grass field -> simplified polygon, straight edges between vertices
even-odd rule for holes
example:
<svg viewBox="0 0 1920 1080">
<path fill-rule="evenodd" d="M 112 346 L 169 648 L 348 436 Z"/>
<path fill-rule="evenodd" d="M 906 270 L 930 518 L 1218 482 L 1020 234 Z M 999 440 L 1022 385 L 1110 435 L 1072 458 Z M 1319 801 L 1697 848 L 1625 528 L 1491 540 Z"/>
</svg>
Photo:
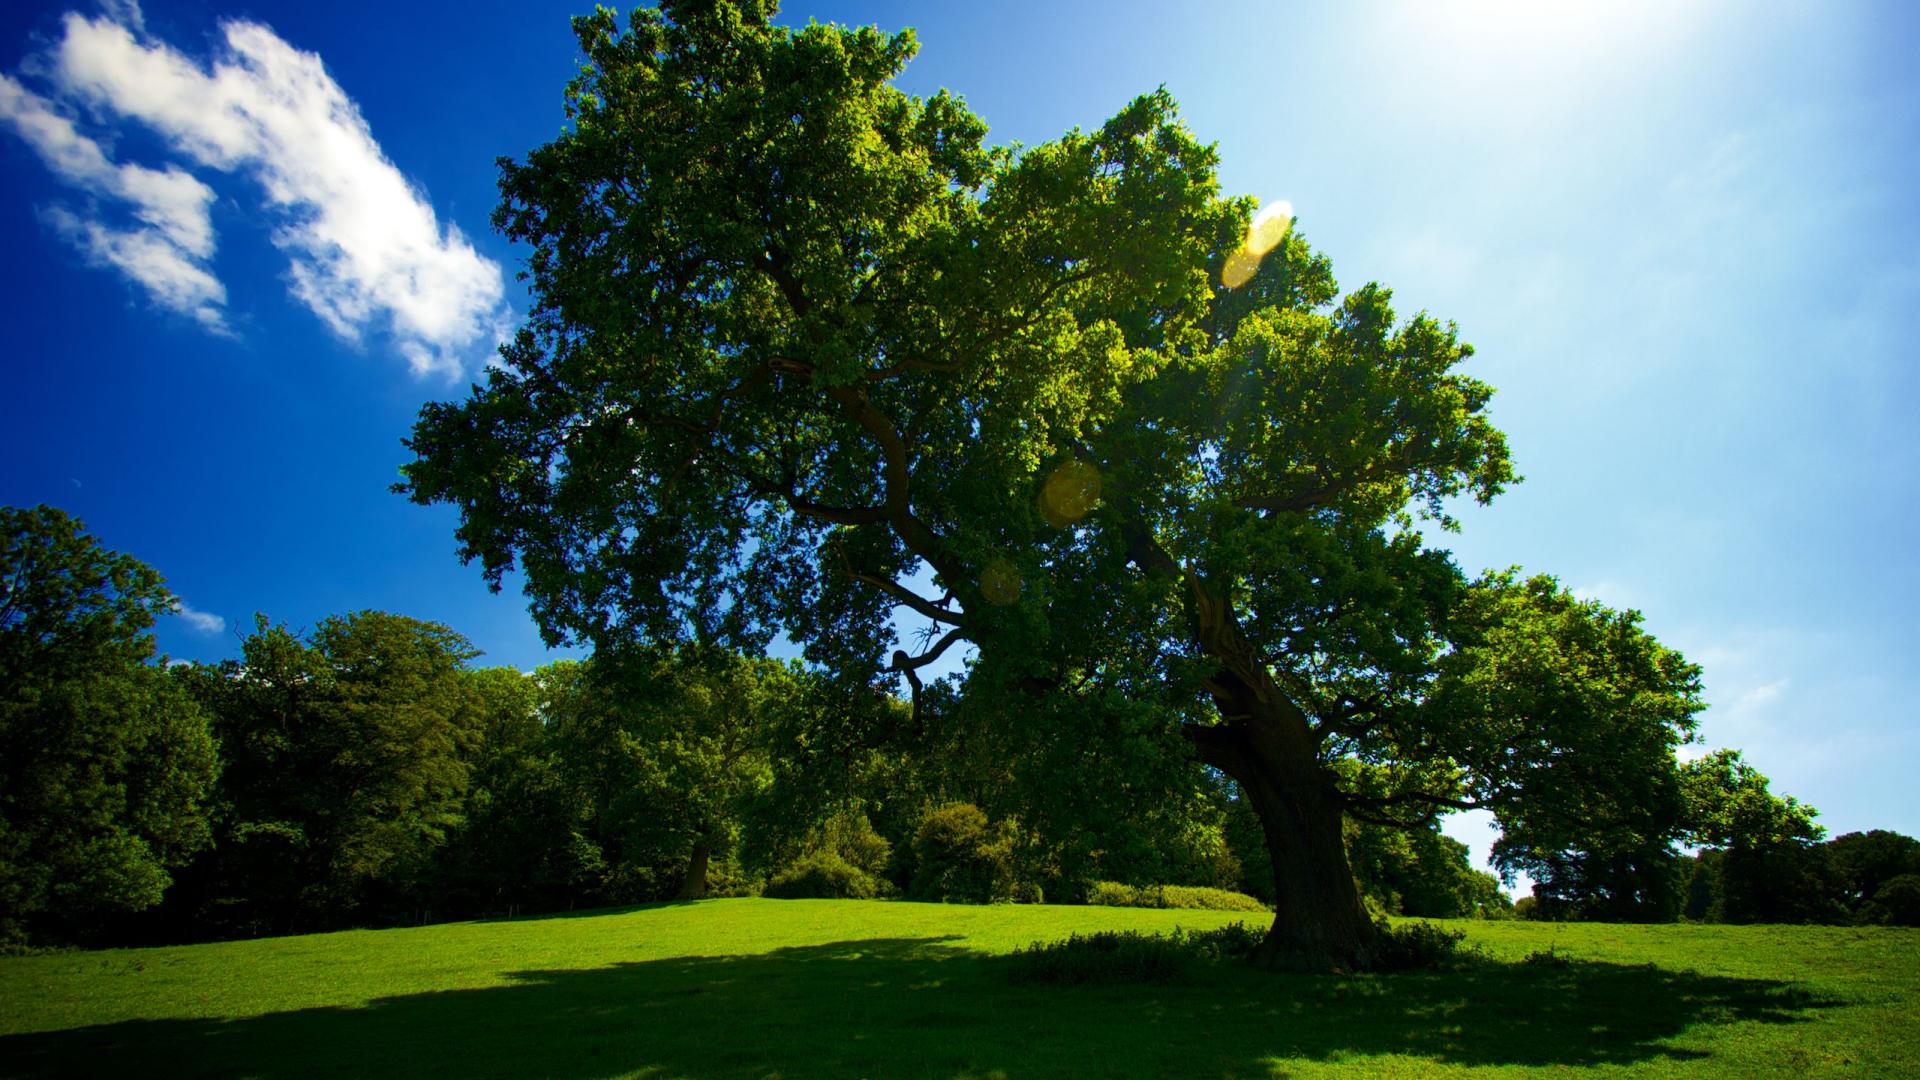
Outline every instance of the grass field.
<svg viewBox="0 0 1920 1080">
<path fill-rule="evenodd" d="M 1211 928 L 1242 917 L 1226 913 L 1083 907 L 974 907 L 875 902 L 737 899 L 589 914 L 139 950 L 63 953 L 0 959 L 0 1075 L 671 1077 L 1234 1077 L 1564 1075 L 1920 1077 L 1920 930 L 1458 923 L 1490 957 L 1459 972 L 1349 977 L 1275 976 L 1225 965 L 1191 985 L 1055 987 L 1011 983 L 1005 954 L 1019 945 L 1097 929 Z M 1524 958 L 1551 949 L 1552 962 Z"/>
</svg>

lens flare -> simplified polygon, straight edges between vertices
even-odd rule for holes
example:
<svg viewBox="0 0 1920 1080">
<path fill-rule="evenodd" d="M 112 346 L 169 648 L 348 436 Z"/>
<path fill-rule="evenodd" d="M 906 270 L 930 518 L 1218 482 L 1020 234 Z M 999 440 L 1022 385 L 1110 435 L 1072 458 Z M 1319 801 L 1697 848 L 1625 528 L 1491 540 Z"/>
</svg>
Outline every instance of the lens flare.
<svg viewBox="0 0 1920 1080">
<path fill-rule="evenodd" d="M 1244 248 L 1257 256 L 1264 256 L 1283 241 L 1290 229 L 1293 210 L 1290 201 L 1280 200 L 1269 204 L 1260 210 L 1251 221 Z"/>
<path fill-rule="evenodd" d="M 1221 284 L 1229 289 L 1238 288 L 1252 279 L 1265 255 L 1281 244 L 1290 230 L 1293 211 L 1290 201 L 1281 200 L 1270 203 L 1261 209 L 1250 222 L 1247 235 L 1241 247 L 1228 256 L 1221 270 Z"/>
<path fill-rule="evenodd" d="M 1096 505 L 1101 489 L 1101 476 L 1093 464 L 1077 459 L 1068 459 L 1055 468 L 1043 484 L 1039 497 L 1039 508 L 1044 519 L 1055 529 L 1066 528 L 1084 517 Z"/>
<path fill-rule="evenodd" d="M 1221 271 L 1221 282 L 1227 289 L 1237 289 L 1251 280 L 1260 265 L 1261 257 L 1241 248 L 1229 255 Z"/>
<path fill-rule="evenodd" d="M 1022 587 L 1021 575 L 1016 567 L 1005 559 L 997 559 L 983 570 L 980 579 L 980 589 L 983 597 L 990 603 L 1001 606 L 1010 605 L 1018 600 Z"/>
</svg>

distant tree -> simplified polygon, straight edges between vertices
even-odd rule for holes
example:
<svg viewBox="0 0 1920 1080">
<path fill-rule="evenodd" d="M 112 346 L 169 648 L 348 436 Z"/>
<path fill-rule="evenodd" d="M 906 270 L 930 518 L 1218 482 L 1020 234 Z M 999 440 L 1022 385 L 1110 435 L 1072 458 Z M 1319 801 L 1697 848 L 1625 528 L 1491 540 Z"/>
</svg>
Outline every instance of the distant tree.
<svg viewBox="0 0 1920 1080">
<path fill-rule="evenodd" d="M 1840 888 L 1838 900 L 1849 912 L 1873 922 L 1871 907 L 1884 887 L 1896 878 L 1920 874 L 1920 841 L 1894 831 L 1877 829 L 1866 832 L 1849 832 L 1824 844 L 1827 856 L 1836 874 Z"/>
<path fill-rule="evenodd" d="M 1783 845 L 1809 845 L 1820 840 L 1825 830 L 1814 822 L 1819 812 L 1791 797 L 1772 793 L 1769 779 L 1745 761 L 1740 751 L 1722 749 L 1681 766 L 1681 779 L 1687 829 L 1692 841 L 1704 847 L 1754 850 Z"/>
<path fill-rule="evenodd" d="M 1674 750 L 1691 735 L 1700 701 L 1700 670 L 1641 630 L 1638 612 L 1617 612 L 1571 595 L 1550 578 L 1498 574 L 1481 579 L 1456 612 L 1455 649 L 1439 661 L 1441 673 L 1427 705 L 1445 718 L 1435 729 L 1461 739 L 1440 762 L 1467 770 L 1473 801 L 1493 809 L 1502 832 L 1493 849 L 1494 864 L 1509 876 L 1524 872 L 1536 882 L 1534 894 L 1545 916 L 1655 922 L 1676 917 L 1682 904 L 1683 866 L 1673 846 L 1685 830 L 1683 790 Z"/>
<path fill-rule="evenodd" d="M 51 506 L 30 509 L 0 508 L 0 941 L 41 933 L 68 935 L 85 932 L 107 914 L 145 909 L 159 902 L 175 868 L 209 842 L 207 801 L 218 767 L 204 713 L 155 662 L 152 622 L 177 607 L 159 574 L 132 557 L 105 549 L 79 522 Z"/>
<path fill-rule="evenodd" d="M 1720 750 L 1682 766 L 1682 788 L 1689 839 L 1708 849 L 1699 859 L 1696 877 L 1704 879 L 1690 891 L 1688 915 L 1699 916 L 1698 904 L 1706 899 L 1705 919 L 1727 922 L 1827 922 L 1844 920 L 1846 914 L 1835 898 L 1838 884 L 1825 850 L 1816 844 L 1825 831 L 1813 821 L 1818 812 L 1792 797 L 1773 794 L 1768 779 L 1733 750 Z"/>
<path fill-rule="evenodd" d="M 908 895 L 914 899 L 971 903 L 984 903 L 1013 900 L 1016 894 L 1016 876 L 1011 855 L 1011 840 L 1002 824 L 992 823 L 978 807 L 967 803 L 952 803 L 932 809 L 921 818 L 913 840 L 913 870 Z"/>
<path fill-rule="evenodd" d="M 607 649 L 576 669 L 570 690 L 555 701 L 554 737 L 563 768 L 588 807 L 607 869 L 608 899 L 622 901 L 706 896 L 714 862 L 732 857 L 745 821 L 773 781 L 767 742 L 796 725 L 789 715 L 812 707 L 807 676 L 777 661 L 748 659 L 722 650 L 687 647 Z M 787 823 L 803 834 L 817 817 Z"/>
<path fill-rule="evenodd" d="M 463 823 L 471 756 L 480 743 L 483 700 L 464 665 L 478 653 L 464 638 L 445 626 L 375 610 L 327 618 L 303 638 L 262 618 L 242 645 L 242 659 L 203 669 L 195 682 L 214 719 L 226 765 L 222 792 L 227 804 L 209 902 L 233 931 L 288 930 L 428 913 L 433 901 L 423 893 L 439 846 Z"/>
<path fill-rule="evenodd" d="M 1871 901 L 1861 909 L 1861 921 L 1901 926 L 1920 926 L 1920 874 L 1910 873 L 1891 877 L 1877 889 Z"/>
<path fill-rule="evenodd" d="M 567 93 L 568 124 L 552 142 L 502 166 L 498 227 L 529 248 L 529 320 L 466 402 L 424 408 L 401 487 L 419 502 L 458 505 L 460 549 L 496 584 L 518 567 L 544 633 L 609 648 L 692 639 L 755 653 L 783 632 L 848 686 L 896 678 L 915 694 L 929 665 L 970 641 L 966 705 L 1017 756 L 1056 729 L 1096 739 L 1073 784 L 1141 783 L 1134 763 L 1189 754 L 1236 781 L 1264 830 L 1277 914 L 1258 958 L 1270 967 L 1366 967 L 1375 943 L 1341 840 L 1348 814 L 1422 827 L 1434 811 L 1473 804 L 1505 812 L 1507 866 L 1544 866 L 1560 852 L 1664 850 L 1672 807 L 1671 748 L 1691 727 L 1693 670 L 1620 617 L 1558 599 L 1555 588 L 1491 588 L 1470 613 L 1520 620 L 1573 649 L 1582 622 L 1604 676 L 1582 691 L 1579 665 L 1546 665 L 1539 693 L 1455 673 L 1451 706 L 1428 708 L 1426 689 L 1449 650 L 1463 580 L 1446 553 L 1428 547 L 1414 515 L 1449 524 L 1449 499 L 1491 499 L 1514 478 L 1504 438 L 1485 416 L 1492 390 L 1459 369 L 1472 352 L 1452 326 L 1423 314 L 1402 320 L 1379 285 L 1343 290 L 1286 219 L 1219 193 L 1216 150 L 1192 136 L 1164 91 L 1141 96 L 1099 127 L 1022 148 L 988 146 L 985 124 L 948 93 L 917 99 L 889 85 L 916 49 L 910 33 L 773 23 L 772 2 L 684 2 L 575 21 L 586 60 Z M 1529 633 L 1489 627 L 1451 653 L 1540 668 L 1502 642 Z M 1399 763 L 1388 790 L 1354 791 L 1338 761 Z M 892 625 L 902 609 L 931 627 L 924 643 L 901 649 Z"/>
<path fill-rule="evenodd" d="M 1425 829 L 1385 829 L 1350 821 L 1347 835 L 1349 852 L 1363 894 L 1371 897 L 1391 914 L 1433 918 L 1460 918 L 1503 914 L 1512 903 L 1500 889 L 1495 876 L 1471 867 L 1468 846 L 1440 832 L 1437 824 Z"/>
<path fill-rule="evenodd" d="M 675 895 L 682 900 L 707 896 L 709 871 L 716 856 L 727 857 L 734 849 L 745 804 L 772 782 L 764 733 L 778 725 L 771 714 L 778 710 L 800 708 L 800 676 L 778 661 L 752 661 L 724 651 L 683 649 L 675 652 L 597 659 L 596 672 L 613 683 L 638 714 L 638 730 L 652 774 L 648 785 L 665 819 L 679 822 L 684 830 L 685 868 Z"/>
<path fill-rule="evenodd" d="M 466 797 L 463 824 L 442 851 L 436 876 L 446 904 L 464 913 L 515 913 L 557 909 L 588 897 L 598 884 L 596 858 L 582 856 L 586 809 L 568 785 L 547 725 L 546 693 L 551 681 L 551 667 L 528 675 L 512 668 L 490 667 L 468 673 L 479 696 L 482 716 Z"/>
</svg>

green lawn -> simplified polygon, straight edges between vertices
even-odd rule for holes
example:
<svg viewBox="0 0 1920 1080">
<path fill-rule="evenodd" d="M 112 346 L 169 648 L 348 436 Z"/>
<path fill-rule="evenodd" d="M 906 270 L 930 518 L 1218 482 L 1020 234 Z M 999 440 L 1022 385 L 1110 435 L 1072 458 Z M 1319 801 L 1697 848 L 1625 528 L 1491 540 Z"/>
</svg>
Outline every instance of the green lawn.
<svg viewBox="0 0 1920 1080">
<path fill-rule="evenodd" d="M 975 907 L 844 901 L 724 900 L 595 914 L 140 950 L 0 958 L 0 1075 L 743 1077 L 1393 1076 L 1558 1074 L 1920 1076 L 1920 930 L 1459 923 L 1493 958 L 1459 973 L 1361 977 L 1282 977 L 1226 966 L 1196 985 L 1060 988 L 1011 984 L 1001 956 L 1021 944 L 1096 929 L 1214 927 L 1241 916 L 1207 912 L 1075 907 Z M 1523 962 L 1548 947 L 1567 962 Z"/>
</svg>

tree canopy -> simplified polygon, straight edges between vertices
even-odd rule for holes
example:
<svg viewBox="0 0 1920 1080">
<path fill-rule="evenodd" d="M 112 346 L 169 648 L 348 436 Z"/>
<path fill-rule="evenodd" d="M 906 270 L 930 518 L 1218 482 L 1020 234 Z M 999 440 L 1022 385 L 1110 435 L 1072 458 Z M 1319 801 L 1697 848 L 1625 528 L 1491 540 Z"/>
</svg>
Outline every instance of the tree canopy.
<svg viewBox="0 0 1920 1080">
<path fill-rule="evenodd" d="M 177 604 L 158 573 L 133 557 L 108 550 L 65 513 L 42 505 L 32 509 L 0 508 L 0 942 L 40 928 L 59 936 L 103 913 L 140 910 L 158 903 L 175 867 L 209 842 L 207 799 L 218 769 L 205 717 L 190 696 L 155 663 L 152 622 Z"/>
<path fill-rule="evenodd" d="M 423 409 L 400 487 L 418 502 L 457 505 L 461 551 L 495 583 L 517 567 L 546 636 L 610 647 L 690 638 L 756 652 L 782 632 L 850 686 L 896 675 L 920 701 L 925 668 L 962 641 L 974 645 L 961 707 L 1009 741 L 1069 730 L 1193 757 L 1233 778 L 1262 822 L 1275 876 L 1277 918 L 1262 958 L 1272 964 L 1344 968 L 1368 962 L 1371 936 L 1341 841 L 1345 815 L 1422 826 L 1442 808 L 1493 806 L 1536 847 L 1559 842 L 1548 823 L 1625 811 L 1692 728 L 1693 671 L 1616 613 L 1572 601 L 1547 579 L 1469 583 L 1418 522 L 1450 527 L 1449 499 L 1489 500 L 1515 479 L 1504 438 L 1485 415 L 1492 390 L 1460 369 L 1472 352 L 1448 322 L 1396 315 L 1382 286 L 1343 291 L 1285 215 L 1254 218 L 1254 201 L 1220 194 L 1215 150 L 1186 129 L 1164 90 L 1140 96 L 1099 127 L 1026 148 L 989 146 L 986 125 L 948 92 L 915 98 L 890 85 L 916 49 L 912 33 L 772 23 L 773 4 L 713 0 L 576 19 L 585 64 L 566 92 L 567 125 L 556 140 L 502 166 L 496 226 L 528 247 L 532 311 L 468 400 Z M 1534 701 L 1493 702 L 1499 679 L 1474 672 L 1512 662 L 1554 677 Z M 1573 687 L 1584 655 L 1610 666 L 1600 688 Z M 925 625 L 917 641 L 896 640 L 896 613 Z"/>
<path fill-rule="evenodd" d="M 196 694 L 205 702 L 222 745 L 224 812 L 210 899 L 228 908 L 220 917 L 240 928 L 286 930 L 323 926 L 370 906 L 406 904 L 411 881 L 425 874 L 437 849 L 463 820 L 472 756 L 480 740 L 483 699 L 463 666 L 478 653 L 462 636 L 444 626 L 375 610 L 325 618 L 305 636 L 261 619 L 242 645 L 242 658 L 193 671 Z"/>
</svg>

